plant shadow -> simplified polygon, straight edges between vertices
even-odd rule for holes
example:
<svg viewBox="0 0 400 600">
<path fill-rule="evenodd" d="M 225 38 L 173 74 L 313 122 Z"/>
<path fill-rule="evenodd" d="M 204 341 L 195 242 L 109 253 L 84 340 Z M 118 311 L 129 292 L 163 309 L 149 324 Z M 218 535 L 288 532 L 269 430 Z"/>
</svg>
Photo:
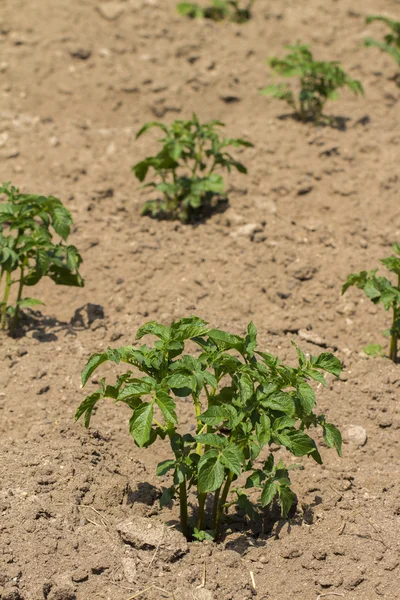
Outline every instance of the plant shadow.
<svg viewBox="0 0 400 600">
<path fill-rule="evenodd" d="M 300 123 L 311 123 L 319 127 L 329 127 L 337 130 L 343 132 L 347 131 L 348 123 L 351 119 L 350 117 L 338 116 L 329 116 L 323 115 L 319 121 L 314 121 L 316 120 L 310 118 L 303 122 L 296 113 L 285 113 L 277 116 L 278 119 L 283 121 L 286 120 L 293 120 Z"/>
<path fill-rule="evenodd" d="M 151 219 L 159 221 L 173 221 L 180 222 L 184 225 L 196 227 L 202 224 L 206 224 L 208 220 L 217 214 L 223 214 L 229 207 L 229 199 L 226 197 L 219 197 L 209 201 L 204 201 L 204 204 L 198 209 L 190 214 L 188 220 L 184 221 L 180 220 L 177 216 L 169 212 L 161 211 L 155 212 L 154 214 L 148 213 L 145 215 Z"/>
<path fill-rule="evenodd" d="M 69 322 L 62 321 L 54 317 L 50 317 L 42 314 L 40 310 L 25 309 L 21 314 L 19 322 L 12 336 L 17 339 L 24 337 L 29 332 L 33 332 L 32 337 L 40 342 L 44 343 L 53 342 L 58 340 L 58 334 L 63 332 L 67 335 L 77 335 L 77 332 L 83 329 L 89 329 L 95 321 L 104 319 L 104 311 L 103 306 L 89 303 L 77 309 Z"/>
</svg>

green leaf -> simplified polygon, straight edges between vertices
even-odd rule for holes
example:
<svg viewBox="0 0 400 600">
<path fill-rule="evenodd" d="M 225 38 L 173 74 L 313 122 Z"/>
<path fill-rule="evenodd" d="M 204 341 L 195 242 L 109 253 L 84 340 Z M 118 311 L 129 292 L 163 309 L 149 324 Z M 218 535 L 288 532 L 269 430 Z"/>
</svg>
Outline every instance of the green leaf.
<svg viewBox="0 0 400 600">
<path fill-rule="evenodd" d="M 199 468 L 198 475 L 198 488 L 201 493 L 211 492 L 221 487 L 224 481 L 225 472 L 224 467 L 218 459 L 218 456 L 209 460 Z"/>
<path fill-rule="evenodd" d="M 224 448 L 228 445 L 228 440 L 224 436 L 211 433 L 207 433 L 205 434 L 201 434 L 194 436 L 196 441 L 201 444 L 209 446 L 216 448 Z"/>
<path fill-rule="evenodd" d="M 337 427 L 332 424 L 325 423 L 323 427 L 323 432 L 324 440 L 326 444 L 329 448 L 335 448 L 339 456 L 342 456 L 342 437 L 340 432 Z"/>
<path fill-rule="evenodd" d="M 252 396 L 254 392 L 253 383 L 251 377 L 246 374 L 242 374 L 239 380 L 240 399 L 241 398 L 242 405 L 245 405 Z"/>
<path fill-rule="evenodd" d="M 22 308 L 33 306 L 44 305 L 44 303 L 42 301 L 32 298 L 27 297 L 17 302 L 21 309 Z"/>
<path fill-rule="evenodd" d="M 36 256 L 36 268 L 38 272 L 42 275 L 46 274 L 48 270 L 50 262 L 50 259 L 46 250 L 42 248 L 38 248 Z"/>
<path fill-rule="evenodd" d="M 261 504 L 263 508 L 271 503 L 277 494 L 278 492 L 278 485 L 273 479 L 269 479 L 265 484 L 262 491 L 261 496 Z"/>
<path fill-rule="evenodd" d="M 85 386 L 88 380 L 96 369 L 103 363 L 107 361 L 108 359 L 107 353 L 96 353 L 91 356 L 88 361 L 81 374 L 82 386 L 83 387 Z"/>
<path fill-rule="evenodd" d="M 223 449 L 220 456 L 221 463 L 232 472 L 236 475 L 239 476 L 241 472 L 241 466 L 244 462 L 244 456 L 242 451 L 238 447 L 233 444 L 230 444 Z"/>
<path fill-rule="evenodd" d="M 161 411 L 166 422 L 169 424 L 177 425 L 178 419 L 176 413 L 176 405 L 174 400 L 165 391 L 160 390 L 157 391 L 155 401 Z"/>
<path fill-rule="evenodd" d="M 136 334 L 136 339 L 141 339 L 144 335 L 151 334 L 156 336 L 161 339 L 165 340 L 169 338 L 169 327 L 166 327 L 160 324 L 155 321 L 150 321 L 139 328 Z"/>
<path fill-rule="evenodd" d="M 169 459 L 161 462 L 157 465 L 157 469 L 156 472 L 157 476 L 163 476 L 172 469 L 174 469 L 176 465 L 176 461 L 171 459 Z"/>
<path fill-rule="evenodd" d="M 66 208 L 60 204 L 55 206 L 51 208 L 50 212 L 52 219 L 52 224 L 54 229 L 59 236 L 65 241 L 66 241 L 70 233 L 70 230 L 73 223 L 72 216 Z"/>
<path fill-rule="evenodd" d="M 318 368 L 330 373 L 338 377 L 343 369 L 343 366 L 340 360 L 330 353 L 323 353 L 316 357 L 311 357 L 311 363 L 314 368 Z"/>
<path fill-rule="evenodd" d="M 151 433 L 154 410 L 153 403 L 149 402 L 150 403 L 143 403 L 134 410 L 129 425 L 130 429 L 130 433 L 139 447 L 143 447 L 150 439 L 150 433 Z"/>
<path fill-rule="evenodd" d="M 245 493 L 241 492 L 242 493 L 238 493 L 238 505 L 239 509 L 243 510 L 251 520 L 255 521 L 259 518 L 259 514 L 257 510 L 255 505 L 250 501 L 248 497 Z"/>
<path fill-rule="evenodd" d="M 189 391 L 196 391 L 196 381 L 192 375 L 181 373 L 174 373 L 167 378 L 166 377 L 166 382 L 170 388 L 179 390 L 185 388 Z"/>
<path fill-rule="evenodd" d="M 219 425 L 225 420 L 229 419 L 233 415 L 228 407 L 220 405 L 215 405 L 208 408 L 205 412 L 200 415 L 200 421 L 209 425 Z"/>
<path fill-rule="evenodd" d="M 88 428 L 90 424 L 91 415 L 95 405 L 102 396 L 101 392 L 98 391 L 86 397 L 84 401 L 79 406 L 75 414 L 75 422 L 85 413 L 84 425 Z"/>
<path fill-rule="evenodd" d="M 294 398 L 290 394 L 283 392 L 278 392 L 270 395 L 265 399 L 261 399 L 261 403 L 264 408 L 269 408 L 276 411 L 282 412 L 290 416 L 294 416 L 295 412 L 295 405 Z"/>
<path fill-rule="evenodd" d="M 300 383 L 297 387 L 298 396 L 300 403 L 305 415 L 310 415 L 316 403 L 316 397 L 314 392 L 310 385 L 306 383 Z"/>
<path fill-rule="evenodd" d="M 363 350 L 368 356 L 375 357 L 380 356 L 384 356 L 385 352 L 382 346 L 378 344 L 369 344 L 363 348 Z"/>
<path fill-rule="evenodd" d="M 184 318 L 172 324 L 170 327 L 171 338 L 175 341 L 184 341 L 196 337 L 205 335 L 208 331 L 208 327 L 206 322 L 195 316 L 193 316 L 188 318 Z"/>
<path fill-rule="evenodd" d="M 280 485 L 278 489 L 278 501 L 281 507 L 281 513 L 283 518 L 286 518 L 288 514 L 292 507 L 295 497 L 294 493 L 291 490 L 289 486 L 285 485 Z"/>
<path fill-rule="evenodd" d="M 162 508 L 170 503 L 170 501 L 174 498 L 176 493 L 176 489 L 174 485 L 170 487 L 165 489 L 162 494 L 159 501 L 160 508 Z"/>
<path fill-rule="evenodd" d="M 131 379 L 127 385 L 122 389 L 118 395 L 118 400 L 123 401 L 130 397 L 150 394 L 154 388 L 154 385 L 145 378 L 143 379 Z"/>
<path fill-rule="evenodd" d="M 311 455 L 320 465 L 322 461 L 313 439 L 303 432 L 296 430 L 285 432 L 275 434 L 280 443 L 286 447 L 294 456 L 300 456 Z"/>
<path fill-rule="evenodd" d="M 219 348 L 224 350 L 231 349 L 235 349 L 240 352 L 244 351 L 244 340 L 240 336 L 233 335 L 221 330 L 213 329 L 208 332 L 209 338 L 216 343 Z"/>
</svg>

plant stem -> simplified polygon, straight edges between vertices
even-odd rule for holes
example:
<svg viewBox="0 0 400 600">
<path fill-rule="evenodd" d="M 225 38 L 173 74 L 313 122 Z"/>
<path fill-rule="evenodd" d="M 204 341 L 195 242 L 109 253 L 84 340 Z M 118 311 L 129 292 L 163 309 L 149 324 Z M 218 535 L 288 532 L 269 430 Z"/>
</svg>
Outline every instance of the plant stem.
<svg viewBox="0 0 400 600">
<path fill-rule="evenodd" d="M 12 333 L 14 332 L 18 322 L 19 318 L 20 308 L 19 303 L 21 299 L 24 285 L 24 272 L 25 262 L 24 262 L 21 267 L 20 276 L 17 299 L 15 312 L 12 323 L 11 329 Z"/>
<path fill-rule="evenodd" d="M 230 472 L 224 486 L 222 494 L 219 502 L 216 519 L 215 529 L 216 535 L 215 539 L 217 540 L 220 536 L 221 524 L 223 513 L 224 508 L 229 491 L 235 473 Z"/>
<path fill-rule="evenodd" d="M 216 524 L 218 508 L 219 498 L 221 490 L 221 487 L 216 490 L 214 494 L 214 498 L 212 516 L 212 529 L 215 530 L 216 528 Z"/>
<path fill-rule="evenodd" d="M 391 360 L 395 363 L 397 362 L 398 340 L 398 321 L 400 318 L 400 307 L 397 306 L 396 302 L 393 307 L 393 318 L 392 331 L 389 356 Z M 399 278 L 398 283 L 398 287 L 400 290 L 400 275 Z"/>
<path fill-rule="evenodd" d="M 182 532 L 184 536 L 188 539 L 189 538 L 188 533 L 188 507 L 187 498 L 186 481 L 186 477 L 179 487 L 180 505 L 180 520 Z"/>
<path fill-rule="evenodd" d="M 8 270 L 6 273 L 6 279 L 5 290 L 3 298 L 3 305 L 1 309 L 1 329 L 4 330 L 6 329 L 7 321 L 7 305 L 11 287 L 12 283 L 11 282 L 11 274 Z"/>
<path fill-rule="evenodd" d="M 199 493 L 198 496 L 199 509 L 198 516 L 197 529 L 200 531 L 204 529 L 205 506 L 207 495 L 207 493 Z"/>
</svg>

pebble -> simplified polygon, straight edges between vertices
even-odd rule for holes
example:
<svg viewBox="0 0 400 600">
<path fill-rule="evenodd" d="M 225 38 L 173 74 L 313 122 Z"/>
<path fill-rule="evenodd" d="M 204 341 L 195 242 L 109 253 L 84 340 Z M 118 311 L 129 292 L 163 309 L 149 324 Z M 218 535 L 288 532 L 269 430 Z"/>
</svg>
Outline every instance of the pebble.
<svg viewBox="0 0 400 600">
<path fill-rule="evenodd" d="M 263 230 L 262 226 L 260 224 L 254 223 L 249 223 L 238 227 L 235 231 L 230 234 L 233 237 L 246 237 L 250 239 L 252 239 L 257 232 L 262 232 Z"/>
<path fill-rule="evenodd" d="M 365 429 L 361 426 L 357 425 L 350 425 L 347 430 L 347 437 L 348 441 L 352 442 L 358 446 L 364 446 L 367 441 L 367 433 Z"/>
<path fill-rule="evenodd" d="M 107 3 L 102 3 L 97 6 L 97 10 L 102 17 L 107 20 L 111 21 L 116 20 L 122 15 L 125 10 L 125 6 L 120 2 L 105 2 Z"/>
</svg>

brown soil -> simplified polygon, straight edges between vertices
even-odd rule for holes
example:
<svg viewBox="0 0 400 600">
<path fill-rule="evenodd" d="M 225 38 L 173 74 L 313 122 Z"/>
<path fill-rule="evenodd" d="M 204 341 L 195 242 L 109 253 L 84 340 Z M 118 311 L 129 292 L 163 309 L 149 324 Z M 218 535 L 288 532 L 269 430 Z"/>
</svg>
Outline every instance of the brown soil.
<svg viewBox="0 0 400 600">
<path fill-rule="evenodd" d="M 399 368 L 386 359 L 368 359 L 360 352 L 365 344 L 380 341 L 380 331 L 388 327 L 388 316 L 353 290 L 342 299 L 340 288 L 349 271 L 373 268 L 400 236 L 399 185 L 399 89 L 392 80 L 396 63 L 378 51 L 362 49 L 361 40 L 372 29 L 364 25 L 365 15 L 385 13 L 399 18 L 396 0 L 366 0 L 355 7 L 352 0 L 257 2 L 249 25 L 184 20 L 176 14 L 175 0 L 130 0 L 107 3 L 118 17 L 107 21 L 94 0 L 51 1 L 3 0 L 0 17 L 1 79 L 0 134 L 0 181 L 11 181 L 23 190 L 55 195 L 67 202 L 77 224 L 71 239 L 83 253 L 86 288 L 73 291 L 42 282 L 35 295 L 45 301 L 46 309 L 25 316 L 19 338 L 0 338 L 1 513 L 0 596 L 3 600 L 126 600 L 138 597 L 182 600 L 310 600 L 340 597 L 350 600 L 397 599 L 400 570 Z M 240 334 L 252 318 L 264 347 L 290 361 L 294 358 L 290 339 L 314 354 L 321 348 L 304 339 L 304 330 L 336 353 L 345 364 L 345 375 L 319 392 L 320 406 L 346 435 L 343 460 L 325 448 L 323 468 L 303 460 L 305 470 L 293 472 L 294 488 L 299 500 L 296 516 L 288 523 L 267 515 L 264 521 L 253 525 L 232 511 L 221 544 L 187 544 L 176 528 L 177 506 L 159 511 L 158 498 L 167 481 L 155 478 L 155 464 L 169 454 L 166 447 L 138 451 L 127 433 L 128 412 L 109 405 L 100 407 L 88 432 L 72 418 L 82 397 L 79 374 L 89 354 L 105 347 L 131 343 L 138 326 L 152 318 L 165 322 L 194 313 L 219 326 Z M 229 208 L 196 227 L 139 217 L 144 197 L 130 171 L 131 164 L 155 150 L 156 133 L 135 141 L 135 133 L 146 120 L 186 118 L 194 111 L 204 120 L 216 118 L 225 122 L 229 136 L 249 138 L 256 148 L 244 150 L 239 157 L 249 168 L 249 177 L 233 174 L 229 181 Z M 351 75 L 362 80 L 367 95 L 361 99 L 344 92 L 327 110 L 342 119 L 340 129 L 302 124 L 280 115 L 288 111 L 277 101 L 261 97 L 257 90 L 268 83 L 267 56 L 283 54 L 283 45 L 298 39 L 311 43 L 317 57 L 340 60 Z M 362 448 L 346 436 L 351 424 L 365 428 L 368 440 Z M 179 404 L 189 426 L 193 419 L 188 403 Z M 384 31 L 377 23 L 372 30 L 378 35 Z"/>
</svg>

